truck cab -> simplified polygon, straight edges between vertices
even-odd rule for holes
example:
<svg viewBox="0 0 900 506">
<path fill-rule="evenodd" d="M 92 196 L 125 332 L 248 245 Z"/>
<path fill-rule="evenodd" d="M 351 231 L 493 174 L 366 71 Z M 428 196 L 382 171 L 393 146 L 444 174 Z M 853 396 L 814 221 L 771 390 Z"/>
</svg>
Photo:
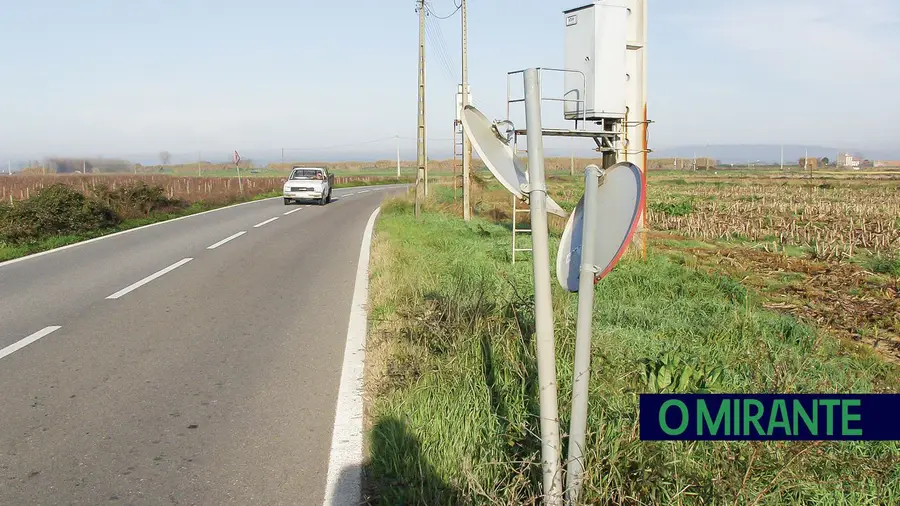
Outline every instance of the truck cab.
<svg viewBox="0 0 900 506">
<path fill-rule="evenodd" d="M 291 172 L 283 187 L 284 204 L 288 205 L 294 202 L 311 201 L 319 205 L 324 205 L 330 202 L 334 179 L 334 175 L 324 167 L 293 167 Z"/>
</svg>

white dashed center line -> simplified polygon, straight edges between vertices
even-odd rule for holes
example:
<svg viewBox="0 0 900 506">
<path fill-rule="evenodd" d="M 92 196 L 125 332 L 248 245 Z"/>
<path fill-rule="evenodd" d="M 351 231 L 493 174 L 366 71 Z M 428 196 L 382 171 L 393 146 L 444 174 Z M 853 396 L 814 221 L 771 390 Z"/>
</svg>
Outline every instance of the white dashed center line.
<svg viewBox="0 0 900 506">
<path fill-rule="evenodd" d="M 0 350 L 0 359 L 1 359 L 38 340 L 48 335 L 61 328 L 61 326 L 49 326 L 28 336 Z"/>
<path fill-rule="evenodd" d="M 253 228 L 258 228 L 265 225 L 278 219 L 278 217 L 274 217 L 269 219 L 255 225 L 254 226 Z"/>
<path fill-rule="evenodd" d="M 246 233 L 246 231 L 241 231 L 226 238 L 214 244 L 209 246 L 207 249 L 211 250 L 216 248 L 242 235 Z"/>
<path fill-rule="evenodd" d="M 304 208 L 300 207 L 283 213 L 285 215 L 289 215 L 293 213 L 297 212 L 303 209 Z"/>
<path fill-rule="evenodd" d="M 128 293 L 181 266 L 192 260 L 192 258 L 185 258 L 131 285 L 107 297 L 107 299 L 117 299 Z"/>
</svg>

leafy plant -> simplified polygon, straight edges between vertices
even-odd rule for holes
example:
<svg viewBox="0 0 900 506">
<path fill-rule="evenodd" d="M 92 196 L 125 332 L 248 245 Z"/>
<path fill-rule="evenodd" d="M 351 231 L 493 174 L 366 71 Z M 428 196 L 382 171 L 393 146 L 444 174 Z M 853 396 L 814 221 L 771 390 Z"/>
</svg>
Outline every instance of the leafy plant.
<svg viewBox="0 0 900 506">
<path fill-rule="evenodd" d="M 81 193 L 63 184 L 56 184 L 45 188 L 31 198 L 6 207 L 0 215 L 0 240 L 13 244 L 18 244 L 33 241 L 43 236 L 74 234 L 86 232 L 116 225 L 122 220 L 114 211 L 99 201 L 87 197 Z"/>
<path fill-rule="evenodd" d="M 675 202 L 661 202 L 651 203 L 649 207 L 654 211 L 661 212 L 669 216 L 685 216 L 693 213 L 696 210 L 690 200 L 682 200 Z"/>
<path fill-rule="evenodd" d="M 648 393 L 709 393 L 715 389 L 724 372 L 723 367 L 711 367 L 702 363 L 694 364 L 682 360 L 679 356 L 667 352 L 654 359 L 642 359 L 643 368 L 641 372 Z"/>
</svg>

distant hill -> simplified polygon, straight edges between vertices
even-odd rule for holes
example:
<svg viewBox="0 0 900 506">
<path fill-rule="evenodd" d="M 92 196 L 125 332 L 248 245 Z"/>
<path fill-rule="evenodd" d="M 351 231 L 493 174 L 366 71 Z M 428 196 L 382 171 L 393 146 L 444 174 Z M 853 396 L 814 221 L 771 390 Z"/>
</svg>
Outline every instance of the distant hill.
<svg viewBox="0 0 900 506">
<path fill-rule="evenodd" d="M 782 146 L 778 145 L 760 145 L 693 145 L 662 149 L 654 149 L 650 156 L 652 158 L 676 158 L 711 157 L 724 164 L 744 164 L 759 161 L 763 163 L 776 164 L 780 162 Z M 870 160 L 891 159 L 900 159 L 900 150 L 864 150 L 853 148 L 843 148 L 816 146 L 784 145 L 784 163 L 796 163 L 798 159 L 805 156 L 808 149 L 808 156 L 818 158 L 827 157 L 833 161 L 840 152 L 857 153 Z"/>
</svg>

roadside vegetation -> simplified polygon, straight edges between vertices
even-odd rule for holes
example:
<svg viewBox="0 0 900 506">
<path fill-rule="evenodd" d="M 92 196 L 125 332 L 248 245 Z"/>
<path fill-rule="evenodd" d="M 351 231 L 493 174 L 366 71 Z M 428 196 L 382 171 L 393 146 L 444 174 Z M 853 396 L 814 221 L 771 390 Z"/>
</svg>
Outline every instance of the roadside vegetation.
<svg viewBox="0 0 900 506">
<path fill-rule="evenodd" d="M 6 196 L 0 201 L 0 262 L 140 226 L 197 213 L 240 202 L 280 196 L 283 178 L 244 179 L 244 196 L 240 194 L 238 183 L 234 178 L 182 178 L 167 176 L 140 176 L 120 175 L 72 176 L 7 176 L 0 179 L 0 193 Z M 335 188 L 406 183 L 402 178 L 337 178 Z"/>
<path fill-rule="evenodd" d="M 157 222 L 200 212 L 243 200 L 252 200 L 280 195 L 271 192 L 258 194 L 245 199 L 228 199 L 190 202 L 166 197 L 164 188 L 140 183 L 119 187 L 114 190 L 104 185 L 97 186 L 90 193 L 83 193 L 66 184 L 53 184 L 42 189 L 28 199 L 7 203 L 0 203 L 0 262 L 34 253 Z"/>
<path fill-rule="evenodd" d="M 842 323 L 798 308 L 819 295 L 788 287 L 827 283 L 826 293 L 847 300 L 853 287 L 831 284 L 835 278 L 864 269 L 868 251 L 855 261 L 815 257 L 813 252 L 766 251 L 753 241 L 713 242 L 654 232 L 646 260 L 630 253 L 596 289 L 585 500 L 592 504 L 867 505 L 900 504 L 900 443 L 891 442 L 641 442 L 638 438 L 638 394 L 645 392 L 739 392 L 756 393 L 899 392 L 900 371 L 881 350 L 841 333 Z M 372 263 L 366 384 L 369 461 L 366 467 L 366 499 L 373 504 L 535 504 L 540 492 L 540 451 L 530 254 L 510 259 L 511 200 L 499 187 L 482 181 L 472 193 L 477 217 L 465 224 L 450 188 L 437 186 L 419 221 L 408 198 L 385 203 L 376 231 Z M 577 297 L 553 285 L 561 426 L 568 429 Z M 897 298 L 891 260 L 879 260 L 887 274 L 873 272 L 855 277 L 874 284 L 857 287 L 860 300 Z M 686 217 L 698 211 L 695 201 L 685 195 L 659 200 L 656 184 L 652 185 L 650 211 Z M 551 196 L 571 210 L 580 195 L 578 180 L 558 175 L 550 181 Z M 856 314 L 855 327 L 875 334 L 896 323 L 896 314 Z M 551 220 L 551 251 L 554 256 L 563 221 Z M 783 266 L 795 261 L 817 266 L 802 276 Z M 788 293 L 796 307 L 778 306 L 778 293 Z M 755 255 L 756 264 L 734 255 Z M 745 273 L 757 273 L 759 283 Z"/>
</svg>

